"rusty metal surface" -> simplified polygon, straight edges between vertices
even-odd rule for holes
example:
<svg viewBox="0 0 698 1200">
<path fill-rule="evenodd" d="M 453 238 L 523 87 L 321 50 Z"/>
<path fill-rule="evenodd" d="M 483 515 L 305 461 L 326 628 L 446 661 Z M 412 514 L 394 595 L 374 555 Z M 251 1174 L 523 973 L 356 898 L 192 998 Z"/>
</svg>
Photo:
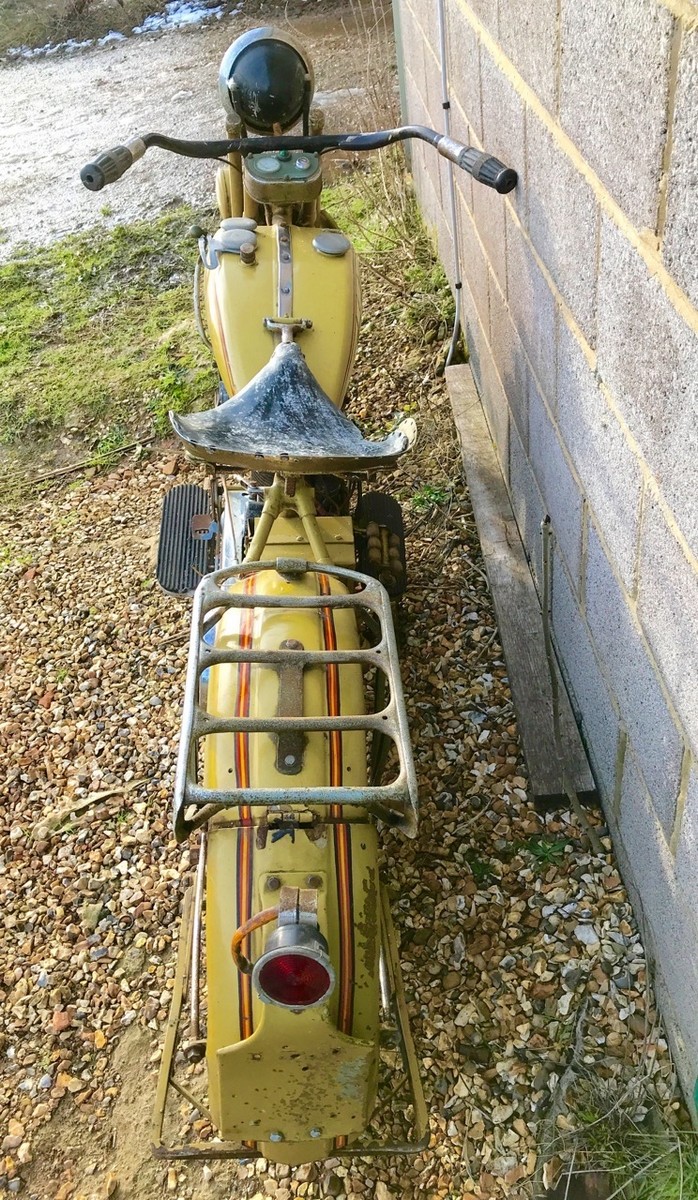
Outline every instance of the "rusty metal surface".
<svg viewBox="0 0 698 1200">
<path fill-rule="evenodd" d="M 187 989 L 191 955 L 193 920 L 193 904 L 194 892 L 190 886 L 185 893 L 183 900 L 176 971 L 165 1033 L 162 1056 L 159 1070 L 152 1118 L 151 1131 L 154 1153 L 161 1146 L 166 1107 L 183 999 Z"/>
<path fill-rule="evenodd" d="M 277 663 L 277 670 L 279 681 L 279 695 L 277 711 L 277 717 L 284 720 L 303 716 L 303 676 L 305 664 L 294 659 Z M 280 774 L 295 775 L 301 772 L 303 765 L 303 751 L 306 739 L 304 733 L 298 730 L 284 729 L 277 735 L 276 769 Z M 284 639 L 279 646 L 280 651 L 302 651 L 306 649 L 300 641 L 293 639 Z"/>
<path fill-rule="evenodd" d="M 365 471 L 392 465 L 411 447 L 406 429 L 399 427 L 379 441 L 364 438 L 357 426 L 341 412 L 318 384 L 297 344 L 283 341 L 277 346 L 267 364 L 236 394 L 213 409 L 187 415 L 169 414 L 173 429 L 193 458 L 221 466 L 281 471 L 295 475 Z"/>
<path fill-rule="evenodd" d="M 373 1097 L 375 1086 L 376 1054 L 374 1045 L 342 1034 L 332 1024 L 323 1008 L 303 1011 L 302 1019 L 290 1017 L 286 1010 L 266 1006 L 262 1021 L 251 1037 L 218 1052 L 221 1091 L 225 1099 L 226 1126 L 221 1131 L 225 1138 L 267 1142 L 271 1131 L 280 1132 L 284 1142 L 310 1142 L 311 1113 L 322 1112 L 322 1139 L 362 1133 L 372 1115 L 365 1106 Z M 290 1037 L 290 1020 L 295 1024 L 294 1036 Z"/>
</svg>

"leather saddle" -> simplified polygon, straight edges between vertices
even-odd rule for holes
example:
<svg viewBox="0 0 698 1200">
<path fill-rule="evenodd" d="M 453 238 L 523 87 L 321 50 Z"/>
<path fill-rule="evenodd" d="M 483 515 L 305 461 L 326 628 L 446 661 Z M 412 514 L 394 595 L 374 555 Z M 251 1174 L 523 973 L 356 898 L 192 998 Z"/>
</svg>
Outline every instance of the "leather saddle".
<svg viewBox="0 0 698 1200">
<path fill-rule="evenodd" d="M 289 474 L 339 473 L 371 470 L 391 466 L 412 445 L 416 432 L 415 422 L 408 420 L 380 441 L 366 440 L 359 430 L 325 394 L 307 365 L 298 344 L 292 342 L 279 344 L 268 362 L 256 376 L 235 395 L 214 409 L 185 416 L 170 412 L 172 427 L 193 458 L 220 466 L 283 472 Z"/>
</svg>

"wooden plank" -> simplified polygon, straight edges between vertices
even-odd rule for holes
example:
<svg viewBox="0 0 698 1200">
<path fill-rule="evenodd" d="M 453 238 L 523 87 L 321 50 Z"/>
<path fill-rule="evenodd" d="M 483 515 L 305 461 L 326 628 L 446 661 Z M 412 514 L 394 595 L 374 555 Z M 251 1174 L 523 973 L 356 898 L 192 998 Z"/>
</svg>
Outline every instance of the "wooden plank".
<svg viewBox="0 0 698 1200">
<path fill-rule="evenodd" d="M 559 750 L 554 733 L 552 688 L 545 650 L 541 608 L 494 446 L 469 365 L 446 368 L 446 376 L 469 489 L 506 662 L 520 736 L 535 799 L 554 804 L 566 799 L 562 770 L 582 801 L 595 799 L 595 785 L 557 662 L 561 743 Z"/>
</svg>

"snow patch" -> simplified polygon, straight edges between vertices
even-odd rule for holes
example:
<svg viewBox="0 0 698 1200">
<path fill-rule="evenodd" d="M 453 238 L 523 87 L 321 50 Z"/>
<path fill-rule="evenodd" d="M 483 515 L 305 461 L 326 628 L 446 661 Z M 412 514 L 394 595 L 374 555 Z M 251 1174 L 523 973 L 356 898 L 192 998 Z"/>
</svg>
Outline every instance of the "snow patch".
<svg viewBox="0 0 698 1200">
<path fill-rule="evenodd" d="M 170 0 L 165 4 L 163 12 L 147 17 L 143 24 L 132 29 L 134 34 L 157 32 L 199 24 L 209 19 L 221 19 L 225 11 L 225 4 L 212 5 L 204 0 Z M 233 12 L 240 12 L 243 5 L 239 5 Z"/>
<path fill-rule="evenodd" d="M 227 11 L 229 15 L 239 15 L 243 9 L 243 0 L 230 10 L 227 3 L 217 3 L 213 0 L 167 0 L 162 11 L 147 17 L 143 24 L 132 29 L 132 34 L 137 35 L 162 32 L 196 26 L 211 20 L 221 20 Z M 48 43 L 39 47 L 19 46 L 6 50 L 6 59 L 30 59 L 53 56 L 60 53 L 69 54 L 91 47 L 101 46 L 126 40 L 126 34 L 112 30 L 100 38 L 83 40 L 71 39 L 58 43 Z"/>
</svg>

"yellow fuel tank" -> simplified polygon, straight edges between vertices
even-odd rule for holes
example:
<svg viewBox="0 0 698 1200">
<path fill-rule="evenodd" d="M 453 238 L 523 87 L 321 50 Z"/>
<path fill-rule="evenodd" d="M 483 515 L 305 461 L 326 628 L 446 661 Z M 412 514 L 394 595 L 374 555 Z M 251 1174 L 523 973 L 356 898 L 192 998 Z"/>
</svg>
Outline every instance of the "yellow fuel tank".
<svg viewBox="0 0 698 1200">
<path fill-rule="evenodd" d="M 340 407 L 343 401 L 355 355 L 361 311 L 359 274 L 355 254 L 349 241 L 344 254 L 324 254 L 313 245 L 322 231 L 315 228 L 290 226 L 290 259 L 282 259 L 289 251 L 279 243 L 281 226 L 258 226 L 255 264 L 245 264 L 238 253 L 220 252 L 216 268 L 206 270 L 204 288 L 205 312 L 212 345 L 222 380 L 230 396 L 241 389 L 268 361 L 279 337 L 265 328 L 264 318 L 310 320 L 313 328 L 296 335 L 309 367 L 328 396 Z"/>
</svg>

